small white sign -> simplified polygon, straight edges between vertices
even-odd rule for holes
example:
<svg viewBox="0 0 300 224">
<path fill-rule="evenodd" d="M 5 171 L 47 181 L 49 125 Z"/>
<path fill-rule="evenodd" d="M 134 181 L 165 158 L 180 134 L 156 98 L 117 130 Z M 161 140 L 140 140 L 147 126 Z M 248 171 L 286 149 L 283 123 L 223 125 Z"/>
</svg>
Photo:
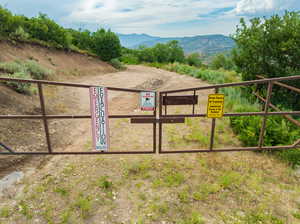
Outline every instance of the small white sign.
<svg viewBox="0 0 300 224">
<path fill-rule="evenodd" d="M 91 110 L 92 124 L 93 146 L 94 150 L 99 151 L 104 151 L 108 150 L 109 146 L 109 129 L 108 114 L 108 110 L 107 89 L 104 87 L 90 87 L 90 104 Z"/>
<path fill-rule="evenodd" d="M 155 109 L 155 92 L 141 92 L 141 110 L 144 111 L 154 111 Z"/>
</svg>

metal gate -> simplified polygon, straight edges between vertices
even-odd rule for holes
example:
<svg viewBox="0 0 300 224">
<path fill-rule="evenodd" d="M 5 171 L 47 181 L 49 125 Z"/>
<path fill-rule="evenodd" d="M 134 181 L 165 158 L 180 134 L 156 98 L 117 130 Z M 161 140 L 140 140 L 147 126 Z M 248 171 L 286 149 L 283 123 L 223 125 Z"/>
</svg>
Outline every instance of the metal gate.
<svg viewBox="0 0 300 224">
<path fill-rule="evenodd" d="M 0 119 L 38 119 L 43 121 L 44 130 L 48 151 L 42 152 L 20 152 L 12 149 L 0 140 L 0 145 L 5 151 L 0 152 L 1 155 L 53 155 L 80 154 L 84 155 L 99 154 L 136 154 L 175 153 L 217 152 L 240 151 L 274 150 L 283 149 L 290 149 L 297 148 L 300 143 L 300 138 L 293 145 L 279 146 L 263 146 L 264 138 L 268 116 L 280 115 L 284 117 L 294 124 L 300 127 L 300 122 L 294 119 L 291 115 L 296 116 L 300 116 L 300 111 L 280 111 L 276 106 L 271 103 L 271 98 L 273 85 L 277 85 L 300 94 L 300 89 L 281 83 L 281 81 L 296 80 L 300 80 L 300 76 L 293 76 L 267 79 L 258 75 L 259 80 L 206 86 L 202 87 L 156 92 L 155 109 L 151 115 L 134 115 L 130 114 L 120 115 L 116 115 L 110 114 L 108 119 L 129 118 L 132 124 L 152 124 L 153 133 L 152 138 L 153 149 L 148 151 L 103 151 L 63 152 L 58 152 L 53 150 L 49 133 L 48 121 L 51 119 L 91 119 L 91 115 L 47 115 L 43 91 L 43 85 L 70 86 L 68 87 L 87 88 L 93 87 L 96 85 L 90 85 L 71 83 L 58 82 L 34 80 L 30 80 L 7 78 L 0 78 L 0 81 L 6 81 L 36 84 L 38 89 L 41 111 L 41 115 L 0 115 Z M 185 123 L 185 118 L 192 117 L 206 117 L 207 113 L 196 113 L 195 108 L 198 103 L 198 94 L 202 91 L 211 89 L 217 94 L 221 88 L 243 86 L 258 85 L 261 84 L 267 84 L 267 96 L 264 98 L 257 93 L 252 93 L 259 99 L 264 102 L 264 107 L 263 111 L 257 112 L 229 113 L 224 113 L 223 117 L 246 116 L 262 116 L 262 123 L 258 143 L 256 147 L 239 147 L 225 148 L 214 150 L 215 129 L 217 122 L 216 118 L 211 118 L 210 140 L 209 147 L 205 149 L 185 150 L 175 150 L 167 151 L 163 149 L 162 141 L 163 139 L 163 126 L 172 123 Z M 168 105 L 192 105 L 191 113 L 185 114 L 173 114 L 168 112 Z M 108 91 L 116 91 L 136 93 L 140 93 L 148 90 L 128 89 L 111 87 L 107 87 Z M 176 94 L 184 92 L 193 92 L 189 95 L 178 95 Z M 269 112 L 270 106 L 275 111 Z M 157 133 L 157 123 L 158 125 L 158 136 Z"/>
</svg>

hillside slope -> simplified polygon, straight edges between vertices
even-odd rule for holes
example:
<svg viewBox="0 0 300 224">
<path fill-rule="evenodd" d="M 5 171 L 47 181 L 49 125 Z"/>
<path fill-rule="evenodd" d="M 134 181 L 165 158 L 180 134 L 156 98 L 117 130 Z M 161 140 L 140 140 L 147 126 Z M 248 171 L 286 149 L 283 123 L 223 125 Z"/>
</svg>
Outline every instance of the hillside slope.
<svg viewBox="0 0 300 224">
<path fill-rule="evenodd" d="M 22 61 L 27 60 L 34 60 L 40 65 L 53 71 L 53 75 L 49 77 L 50 80 L 61 81 L 70 81 L 79 76 L 82 77 L 94 75 L 102 75 L 116 71 L 113 67 L 108 64 L 103 62 L 96 58 L 77 53 L 45 48 L 40 46 L 31 44 L 15 43 L 4 41 L 0 41 L 0 62 L 8 62 L 16 60 Z M 0 141 L 13 149 L 29 151 L 41 151 L 46 150 L 45 138 L 43 132 L 43 127 L 41 121 L 19 120 L 1 120 L 0 125 Z M 20 115 L 41 114 L 39 100 L 37 94 L 29 95 L 20 94 L 9 88 L 0 82 L 0 115 L 15 114 Z M 46 104 L 47 112 L 52 114 L 67 113 L 68 108 L 72 108 L 72 105 L 62 105 L 60 101 L 63 96 L 57 97 L 61 89 L 54 87 L 44 86 L 44 94 L 46 98 Z M 25 157 L 10 157 L 0 156 L 0 169 L 15 166 L 25 159 Z M 65 141 L 59 136 L 60 132 L 54 134 L 55 141 L 59 144 Z M 63 124 L 58 126 L 63 130 Z"/>
<path fill-rule="evenodd" d="M 37 61 L 41 65 L 55 71 L 57 73 L 67 73 L 77 75 L 84 75 L 103 74 L 115 71 L 113 67 L 106 63 L 94 57 L 85 55 L 79 53 L 47 48 L 40 46 L 36 44 L 27 44 L 7 41 L 1 40 L 0 43 L 1 54 L 0 55 L 0 62 L 3 62 L 17 60 L 28 60 L 28 59 Z"/>
</svg>

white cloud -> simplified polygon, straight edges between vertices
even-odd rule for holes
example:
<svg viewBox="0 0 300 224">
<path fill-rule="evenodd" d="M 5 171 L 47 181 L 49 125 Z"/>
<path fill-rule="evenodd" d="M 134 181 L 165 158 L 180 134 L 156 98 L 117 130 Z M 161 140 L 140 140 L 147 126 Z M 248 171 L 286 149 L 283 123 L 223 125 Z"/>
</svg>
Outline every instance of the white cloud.
<svg viewBox="0 0 300 224">
<path fill-rule="evenodd" d="M 266 15 L 279 12 L 286 10 L 291 10 L 299 8 L 300 4 L 297 0 L 240 0 L 237 4 L 235 11 L 236 15 Z"/>
<path fill-rule="evenodd" d="M 143 32 L 146 28 L 151 29 L 158 25 L 172 23 L 182 23 L 201 19 L 198 15 L 207 14 L 217 9 L 223 8 L 234 7 L 238 0 L 185 0 L 183 1 L 173 0 L 96 0 L 81 0 L 76 4 L 74 5 L 71 14 L 64 20 L 71 22 L 76 22 L 106 25 L 119 32 L 128 32 L 135 30 L 135 32 Z"/>
</svg>

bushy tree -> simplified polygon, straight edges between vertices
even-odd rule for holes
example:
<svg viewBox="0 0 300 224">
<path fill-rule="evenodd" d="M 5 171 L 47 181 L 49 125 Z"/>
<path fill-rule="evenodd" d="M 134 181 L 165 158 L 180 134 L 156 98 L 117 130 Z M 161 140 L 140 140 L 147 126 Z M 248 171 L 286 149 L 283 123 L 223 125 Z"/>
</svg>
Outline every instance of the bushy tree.
<svg viewBox="0 0 300 224">
<path fill-rule="evenodd" d="M 242 73 L 243 80 L 248 80 L 257 79 L 255 75 L 263 75 L 266 77 L 275 77 L 288 76 L 300 74 L 300 12 L 286 12 L 283 16 L 275 15 L 269 18 L 255 18 L 250 21 L 249 27 L 242 18 L 233 38 L 236 40 L 237 47 L 233 52 L 233 59 L 237 68 L 238 72 Z M 273 91 L 272 102 L 278 105 L 295 109 L 300 109 L 300 104 L 299 95 L 290 91 L 274 85 Z M 300 81 L 294 81 L 292 82 L 286 82 L 299 88 L 300 88 Z M 261 89 L 262 95 L 264 93 Z"/>
<path fill-rule="evenodd" d="M 212 60 L 210 64 L 210 66 L 212 69 L 216 69 L 225 68 L 223 69 L 229 70 L 233 69 L 234 66 L 233 63 L 231 56 L 227 56 L 221 53 L 216 55 L 215 55 Z"/>
<path fill-rule="evenodd" d="M 99 29 L 101 30 L 98 30 L 92 34 L 92 49 L 94 53 L 98 55 L 101 59 L 105 61 L 109 61 L 114 58 L 117 58 L 121 56 L 121 46 L 120 41 L 117 35 L 109 30 L 105 31 L 104 29 Z"/>
<path fill-rule="evenodd" d="M 166 44 L 169 50 L 169 56 L 168 61 L 172 63 L 175 62 L 184 62 L 185 58 L 183 48 L 180 46 L 178 41 L 174 40 L 172 40 Z"/>
<path fill-rule="evenodd" d="M 93 34 L 88 30 L 84 30 L 78 29 L 80 30 L 69 29 L 68 31 L 72 36 L 72 44 L 80 49 L 85 50 L 91 50 L 92 44 L 92 38 L 91 34 Z"/>
<path fill-rule="evenodd" d="M 193 66 L 200 67 L 202 64 L 201 55 L 197 52 L 193 53 L 192 53 L 187 56 L 186 59 L 187 64 L 191 65 L 189 66 Z"/>
<path fill-rule="evenodd" d="M 262 74 L 268 77 L 275 77 L 286 76 L 294 74 L 300 70 L 300 16 L 299 12 L 286 12 L 284 16 L 275 15 L 270 18 L 263 18 L 265 19 L 255 18 L 251 20 L 249 27 L 242 18 L 234 36 L 232 37 L 236 40 L 237 48 L 233 54 L 233 59 L 239 72 L 243 73 L 243 79 L 248 80 L 255 79 L 257 74 Z"/>
</svg>

